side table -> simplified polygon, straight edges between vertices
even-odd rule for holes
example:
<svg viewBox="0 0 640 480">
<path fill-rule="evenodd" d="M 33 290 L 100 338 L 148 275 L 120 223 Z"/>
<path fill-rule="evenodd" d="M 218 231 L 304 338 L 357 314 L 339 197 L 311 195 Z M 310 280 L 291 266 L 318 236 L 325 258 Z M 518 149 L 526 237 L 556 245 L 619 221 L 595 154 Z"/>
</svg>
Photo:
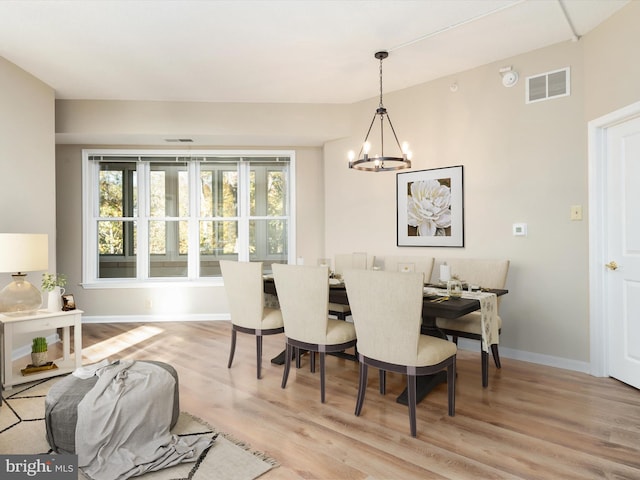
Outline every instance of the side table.
<svg viewBox="0 0 640 480">
<path fill-rule="evenodd" d="M 76 310 L 53 312 L 39 310 L 34 313 L 22 316 L 12 316 L 0 314 L 0 343 L 2 347 L 2 357 L 1 368 L 2 386 L 6 389 L 10 389 L 15 385 L 69 373 L 82 366 L 82 310 Z M 14 335 L 18 334 L 50 330 L 62 328 L 63 358 L 52 360 L 59 368 L 26 375 L 21 375 L 20 370 L 27 365 L 14 365 L 12 358 Z M 73 327 L 74 341 L 73 358 L 71 352 L 70 327 Z"/>
</svg>

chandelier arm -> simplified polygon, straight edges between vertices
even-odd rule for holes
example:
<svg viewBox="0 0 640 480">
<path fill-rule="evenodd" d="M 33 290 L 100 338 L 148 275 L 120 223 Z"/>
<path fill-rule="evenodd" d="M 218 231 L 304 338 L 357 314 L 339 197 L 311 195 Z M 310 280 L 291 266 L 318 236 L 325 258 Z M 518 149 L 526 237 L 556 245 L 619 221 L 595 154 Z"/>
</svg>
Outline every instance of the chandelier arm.
<svg viewBox="0 0 640 480">
<path fill-rule="evenodd" d="M 394 128 L 389 115 L 387 113 L 387 118 L 392 131 L 397 144 L 400 150 L 403 154 L 404 156 L 404 152 L 402 152 L 402 148 L 397 136 Z"/>
<path fill-rule="evenodd" d="M 377 115 L 377 114 L 378 113 L 374 114 L 371 122 L 364 140 L 363 144 L 360 149 L 360 150 L 358 155 L 359 159 L 363 151 L 364 145 L 367 141 L 369 137 L 371 131 Z"/>
</svg>

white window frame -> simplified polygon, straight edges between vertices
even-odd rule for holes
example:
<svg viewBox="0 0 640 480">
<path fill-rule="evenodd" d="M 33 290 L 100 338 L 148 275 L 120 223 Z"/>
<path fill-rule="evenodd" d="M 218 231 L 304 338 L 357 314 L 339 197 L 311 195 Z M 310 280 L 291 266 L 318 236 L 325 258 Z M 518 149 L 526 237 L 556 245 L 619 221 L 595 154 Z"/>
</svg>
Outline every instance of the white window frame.
<svg viewBox="0 0 640 480">
<path fill-rule="evenodd" d="M 249 216 L 249 188 L 240 189 L 239 199 L 239 217 L 229 217 L 229 221 L 237 218 L 240 240 L 238 256 L 239 261 L 249 261 L 249 236 L 240 234 L 243 228 L 248 233 L 249 220 L 259 220 L 265 218 L 287 220 L 287 263 L 295 263 L 296 254 L 295 241 L 296 224 L 295 151 L 291 150 L 168 150 L 120 149 L 83 149 L 82 154 L 82 176 L 83 188 L 82 199 L 83 233 L 82 248 L 82 284 L 84 288 L 139 288 L 143 286 L 183 286 L 222 285 L 222 277 L 199 277 L 199 254 L 188 256 L 188 275 L 184 277 L 148 277 L 149 263 L 148 241 L 139 241 L 137 245 L 137 278 L 98 278 L 97 221 L 99 217 L 98 186 L 99 163 L 89 159 L 96 156 L 111 157 L 157 157 L 166 156 L 172 159 L 176 157 L 223 157 L 242 158 L 238 165 L 240 178 L 248 178 L 250 163 L 253 158 L 270 157 L 288 157 L 288 204 L 287 215 L 280 217 Z M 199 252 L 199 214 L 200 210 L 197 179 L 192 176 L 190 185 L 189 252 Z M 138 184 L 138 217 L 146 220 L 150 220 L 147 189 L 147 180 L 141 181 L 140 175 L 148 176 L 149 162 L 140 161 Z M 137 236 L 148 239 L 147 221 L 137 221 Z"/>
</svg>

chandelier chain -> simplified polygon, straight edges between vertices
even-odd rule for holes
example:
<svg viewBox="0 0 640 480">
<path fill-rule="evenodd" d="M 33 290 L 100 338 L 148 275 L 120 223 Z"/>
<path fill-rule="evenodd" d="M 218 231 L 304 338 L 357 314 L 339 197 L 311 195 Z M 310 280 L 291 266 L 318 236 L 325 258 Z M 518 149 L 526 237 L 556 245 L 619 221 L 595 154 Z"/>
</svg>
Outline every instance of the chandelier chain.
<svg viewBox="0 0 640 480">
<path fill-rule="evenodd" d="M 382 109 L 383 105 L 383 70 L 382 66 L 383 58 L 380 58 L 379 74 L 380 80 L 380 98 L 379 105 Z"/>
</svg>

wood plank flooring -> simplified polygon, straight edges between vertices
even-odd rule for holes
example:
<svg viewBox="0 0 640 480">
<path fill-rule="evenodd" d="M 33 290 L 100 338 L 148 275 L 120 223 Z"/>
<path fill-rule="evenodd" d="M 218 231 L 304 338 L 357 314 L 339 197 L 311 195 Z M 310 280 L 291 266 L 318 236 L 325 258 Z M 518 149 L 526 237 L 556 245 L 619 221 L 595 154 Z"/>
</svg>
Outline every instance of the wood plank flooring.
<svg viewBox="0 0 640 480">
<path fill-rule="evenodd" d="M 491 365 L 488 389 L 481 388 L 480 352 L 459 351 L 455 417 L 447 416 L 446 385 L 439 386 L 417 408 L 417 439 L 410 437 L 407 408 L 394 400 L 404 387 L 404 377 L 388 373 L 386 396 L 378 394 L 377 372 L 371 370 L 362 416 L 354 416 L 359 367 L 353 361 L 328 356 L 327 362 L 326 404 L 320 404 L 319 373 L 310 374 L 308 356 L 304 357 L 301 370 L 292 369 L 286 389 L 280 387 L 283 367 L 272 365 L 269 360 L 283 349 L 283 335 L 264 337 L 263 379 L 255 379 L 255 337 L 239 334 L 233 368 L 227 369 L 231 324 L 221 321 L 142 324 L 87 324 L 83 326 L 84 364 L 106 358 L 157 359 L 172 364 L 179 372 L 181 409 L 197 415 L 214 426 L 247 442 L 252 448 L 266 452 L 281 464 L 260 479 L 376 480 L 439 479 L 640 479 L 640 392 L 618 381 L 503 358 L 501 371 Z"/>
</svg>

